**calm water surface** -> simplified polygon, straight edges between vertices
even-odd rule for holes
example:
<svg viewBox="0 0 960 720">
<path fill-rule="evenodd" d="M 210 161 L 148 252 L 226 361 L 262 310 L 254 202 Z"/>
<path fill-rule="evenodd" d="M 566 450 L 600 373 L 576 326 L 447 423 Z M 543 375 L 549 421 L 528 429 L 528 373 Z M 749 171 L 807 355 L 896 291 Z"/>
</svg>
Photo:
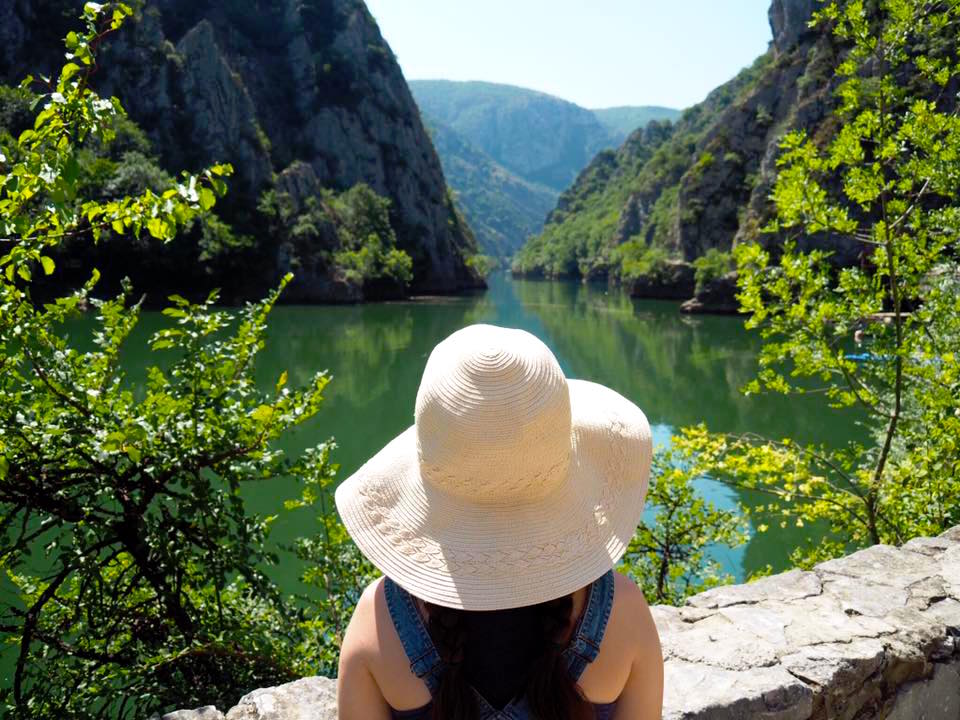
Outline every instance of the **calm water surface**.
<svg viewBox="0 0 960 720">
<path fill-rule="evenodd" d="M 715 431 L 759 431 L 770 437 L 791 437 L 804 442 L 844 442 L 858 432 L 853 418 L 827 409 L 822 397 L 745 397 L 738 391 L 754 374 L 759 343 L 756 333 L 747 333 L 739 317 L 681 316 L 676 302 L 634 301 L 618 292 L 572 283 L 514 280 L 497 273 L 487 292 L 473 296 L 354 306 L 281 306 L 272 313 L 268 342 L 257 367 L 258 381 L 269 391 L 285 369 L 291 386 L 306 383 L 316 370 L 328 369 L 332 376 L 320 414 L 288 436 L 283 448 L 292 454 L 334 436 L 338 446 L 332 455 L 343 480 L 391 439 L 412 424 L 416 392 L 429 352 L 440 340 L 467 324 L 484 322 L 526 329 L 541 338 L 553 350 L 567 376 L 601 382 L 631 399 L 645 411 L 653 427 L 655 443 L 667 443 L 674 428 L 704 422 Z M 283 511 L 283 501 L 299 494 L 297 479 L 285 478 L 245 486 L 244 494 L 253 512 L 279 515 L 270 540 L 275 546 L 318 531 L 313 511 Z M 738 579 L 770 562 L 776 571 L 788 567 L 787 551 L 812 531 L 810 527 L 781 529 L 773 522 L 769 532 L 754 535 L 747 545 L 737 549 L 715 548 L 711 553 Z M 123 363 L 132 384 L 142 383 L 147 365 L 158 360 L 145 350 L 147 336 L 169 322 L 157 312 L 145 313 L 125 352 Z M 298 561 L 282 552 L 280 565 L 268 570 L 286 592 L 300 592 Z M 723 507 L 732 507 L 738 498 L 730 488 L 705 478 L 698 483 L 703 495 Z M 72 331 L 79 345 L 89 333 L 93 319 L 85 319 Z M 10 670 L 15 652 L 0 651 L 0 670 Z M 753 505 L 765 501 L 764 495 L 743 493 L 741 499 Z M 0 581 L 0 592 L 10 600 L 8 583 Z"/>
<path fill-rule="evenodd" d="M 617 291 L 575 283 L 514 280 L 499 272 L 490 279 L 488 291 L 474 295 L 355 306 L 283 306 L 273 310 L 267 344 L 258 361 L 257 380 L 268 391 L 285 370 L 291 386 L 306 383 L 317 370 L 326 369 L 332 376 L 320 414 L 288 435 L 282 447 L 291 454 L 333 437 L 338 445 L 332 459 L 340 465 L 339 478 L 345 479 L 382 446 L 412 424 L 416 392 L 429 352 L 440 340 L 467 324 L 482 322 L 526 329 L 541 338 L 554 352 L 567 376 L 599 382 L 625 395 L 644 410 L 653 428 L 655 443 L 666 444 L 675 428 L 702 422 L 715 431 L 759 431 L 772 438 L 791 437 L 804 442 L 843 442 L 858 433 L 852 417 L 828 410 L 821 396 L 793 398 L 742 395 L 739 390 L 754 374 L 760 338 L 744 329 L 741 318 L 717 316 L 683 316 L 673 302 L 635 301 Z M 283 500 L 298 496 L 300 487 L 293 477 L 246 485 L 243 492 L 251 510 L 263 514 L 278 514 L 270 541 L 278 545 L 317 532 L 313 511 L 283 511 Z M 738 549 L 716 548 L 710 552 L 738 579 L 770 562 L 776 571 L 787 567 L 787 551 L 811 532 L 811 528 L 780 528 L 768 521 L 772 528 Z M 146 350 L 148 335 L 169 323 L 159 312 L 146 312 L 127 345 L 123 363 L 132 384 L 142 383 L 147 366 L 159 359 Z M 299 591 L 297 560 L 281 553 L 282 563 L 269 571 L 286 591 Z M 705 478 L 698 483 L 703 495 L 723 507 L 733 507 L 737 497 L 732 489 Z M 94 321 L 87 317 L 71 331 L 77 344 L 84 345 Z M 755 505 L 768 499 L 761 494 L 741 493 L 741 499 Z"/>
<path fill-rule="evenodd" d="M 553 350 L 567 376 L 604 383 L 632 400 L 644 410 L 653 426 L 655 443 L 667 443 L 674 428 L 704 422 L 714 431 L 760 431 L 772 438 L 791 437 L 806 442 L 843 442 L 856 432 L 852 418 L 828 410 L 822 398 L 744 397 L 738 390 L 753 377 L 759 344 L 755 333 L 747 333 L 739 317 L 681 316 L 676 303 L 632 300 L 619 292 L 572 283 L 514 280 L 497 273 L 487 292 L 475 296 L 344 307 L 280 307 L 272 315 L 270 339 L 257 371 L 264 387 L 271 387 L 283 370 L 288 370 L 291 383 L 305 383 L 316 369 L 329 369 L 332 377 L 321 414 L 291 437 L 286 449 L 296 451 L 327 438 L 336 437 L 340 478 L 346 478 L 383 445 L 412 424 L 416 391 L 429 353 L 436 343 L 464 325 L 479 322 L 522 328 L 536 334 Z M 772 523 L 773 530 L 753 536 L 748 545 L 737 549 L 715 548 L 712 554 L 738 579 L 770 562 L 776 570 L 787 568 L 787 550 L 811 532 L 809 528 L 783 530 Z M 283 499 L 298 493 L 295 480 L 248 486 L 246 494 L 253 509 L 265 513 L 277 513 Z M 282 513 L 275 525 L 274 542 L 283 542 L 316 531 L 311 513 Z M 700 482 L 701 492 L 722 507 L 732 507 L 737 497 L 731 489 L 707 478 Z M 298 568 L 288 561 L 275 574 L 285 587 L 295 588 Z M 740 498 L 753 504 L 766 500 L 763 495 L 743 493 Z"/>
</svg>

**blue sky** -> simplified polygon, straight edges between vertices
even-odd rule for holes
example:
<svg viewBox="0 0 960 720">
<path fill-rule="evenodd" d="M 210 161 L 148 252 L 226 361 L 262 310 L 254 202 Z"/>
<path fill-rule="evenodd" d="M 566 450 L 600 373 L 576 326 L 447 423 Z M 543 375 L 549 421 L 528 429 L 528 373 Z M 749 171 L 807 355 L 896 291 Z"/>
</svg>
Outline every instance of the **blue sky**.
<svg viewBox="0 0 960 720">
<path fill-rule="evenodd" d="M 681 108 L 701 101 L 710 90 L 729 79 L 766 50 L 771 34 L 766 14 L 771 0 L 366 0 L 408 79 L 486 80 L 532 88 L 593 108 L 620 105 L 662 105 Z"/>
</svg>

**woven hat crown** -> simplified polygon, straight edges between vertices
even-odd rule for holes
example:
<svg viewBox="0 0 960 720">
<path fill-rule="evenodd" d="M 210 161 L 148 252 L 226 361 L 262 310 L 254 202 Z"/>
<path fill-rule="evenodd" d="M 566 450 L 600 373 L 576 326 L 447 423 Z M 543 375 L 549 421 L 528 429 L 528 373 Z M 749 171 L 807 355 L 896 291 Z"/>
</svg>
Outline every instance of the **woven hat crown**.
<svg viewBox="0 0 960 720">
<path fill-rule="evenodd" d="M 447 492 L 471 501 L 487 503 L 536 501 L 552 492 L 566 478 L 571 448 L 571 414 L 568 384 L 554 355 L 544 343 L 528 332 L 489 325 L 472 325 L 455 332 L 435 347 L 427 362 L 417 395 L 415 421 L 420 469 L 424 480 Z"/>
</svg>

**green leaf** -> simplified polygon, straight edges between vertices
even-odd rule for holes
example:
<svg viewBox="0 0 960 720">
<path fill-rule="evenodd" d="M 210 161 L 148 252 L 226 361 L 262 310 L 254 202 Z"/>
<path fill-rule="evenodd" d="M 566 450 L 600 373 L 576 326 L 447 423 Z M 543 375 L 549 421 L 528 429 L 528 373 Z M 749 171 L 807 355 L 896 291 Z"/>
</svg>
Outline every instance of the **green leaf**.
<svg viewBox="0 0 960 720">
<path fill-rule="evenodd" d="M 9 470 L 9 466 L 8 462 L 4 456 L 0 456 L 0 480 L 4 479 L 7 477 Z"/>
<path fill-rule="evenodd" d="M 24 281 L 30 282 L 32 278 L 30 271 L 26 267 L 22 265 L 17 267 L 17 273 Z"/>
<path fill-rule="evenodd" d="M 269 422 L 273 416 L 274 410 L 271 406 L 265 405 L 261 405 L 251 413 L 251 417 L 258 422 L 265 423 Z"/>
<path fill-rule="evenodd" d="M 165 223 L 159 218 L 151 218 L 147 223 L 147 228 L 150 234 L 155 238 L 160 239 L 164 239 L 164 235 Z"/>
<path fill-rule="evenodd" d="M 77 159 L 76 155 L 71 154 L 64 165 L 62 171 L 62 177 L 67 184 L 74 185 L 79 177 L 80 173 L 80 165 Z"/>
<path fill-rule="evenodd" d="M 40 259 L 41 264 L 46 275 L 50 275 L 54 272 L 55 268 L 55 262 L 49 257 L 45 256 L 41 256 Z"/>
<path fill-rule="evenodd" d="M 204 211 L 208 211 L 215 205 L 216 199 L 212 190 L 207 187 L 202 187 L 199 191 L 199 204 Z"/>
<path fill-rule="evenodd" d="M 63 67 L 61 74 L 61 78 L 63 82 L 67 82 L 82 69 L 74 63 L 69 63 Z"/>
<path fill-rule="evenodd" d="M 109 452 L 115 452 L 120 450 L 126 438 L 125 433 L 118 431 L 110 432 L 102 446 L 104 451 Z"/>
</svg>

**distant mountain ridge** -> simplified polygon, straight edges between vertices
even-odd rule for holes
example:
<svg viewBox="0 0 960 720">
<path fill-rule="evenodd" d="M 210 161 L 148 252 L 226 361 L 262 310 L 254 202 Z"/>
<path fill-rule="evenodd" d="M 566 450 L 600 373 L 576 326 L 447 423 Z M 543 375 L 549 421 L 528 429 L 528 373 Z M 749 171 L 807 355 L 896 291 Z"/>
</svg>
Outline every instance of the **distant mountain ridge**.
<svg viewBox="0 0 960 720">
<path fill-rule="evenodd" d="M 504 84 L 439 80 L 414 80 L 408 82 L 426 124 L 433 129 L 434 140 L 449 183 L 456 191 L 482 249 L 490 255 L 509 256 L 531 235 L 540 232 L 545 218 L 557 199 L 598 151 L 619 145 L 629 133 L 653 119 L 668 119 L 678 116 L 680 111 L 656 107 L 622 107 L 593 111 L 545 93 Z"/>
<path fill-rule="evenodd" d="M 681 117 L 683 111 L 661 106 L 618 106 L 591 110 L 601 124 L 605 126 L 615 140 L 613 147 L 618 146 L 632 133 L 636 130 L 644 127 L 650 122 L 656 120 L 666 120 L 675 121 Z"/>
<path fill-rule="evenodd" d="M 574 179 L 579 169 L 585 166 L 595 153 L 610 143 L 610 134 L 591 111 L 547 94 L 507 85 L 482 82 L 461 82 L 441 80 L 416 80 L 409 83 L 418 106 L 427 117 L 452 128 L 499 163 L 522 177 L 562 192 Z"/>
</svg>

